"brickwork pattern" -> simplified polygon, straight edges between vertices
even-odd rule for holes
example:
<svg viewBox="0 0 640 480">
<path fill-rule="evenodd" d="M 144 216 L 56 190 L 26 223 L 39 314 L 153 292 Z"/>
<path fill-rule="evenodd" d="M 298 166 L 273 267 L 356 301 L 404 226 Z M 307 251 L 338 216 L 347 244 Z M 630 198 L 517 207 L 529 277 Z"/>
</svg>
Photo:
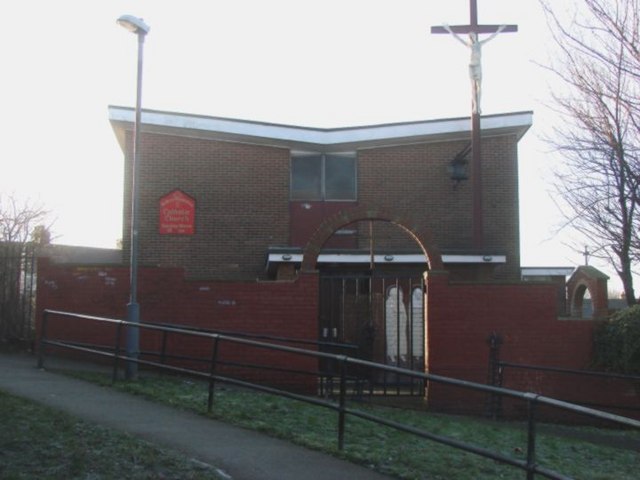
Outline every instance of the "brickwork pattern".
<svg viewBox="0 0 640 480">
<path fill-rule="evenodd" d="M 186 281 L 183 268 L 141 268 L 138 286 L 141 322 L 168 323 L 223 331 L 262 335 L 270 335 L 305 340 L 317 340 L 317 275 L 305 275 L 294 282 L 220 282 Z M 42 314 L 44 308 L 120 319 L 125 319 L 129 285 L 128 268 L 96 266 L 86 267 L 53 265 L 46 259 L 39 259 L 38 276 L 38 296 L 36 334 L 40 338 Z M 269 365 L 273 367 L 317 371 L 317 362 L 312 359 L 297 357 L 293 364 L 290 355 L 226 344 L 220 353 L 220 361 Z M 94 323 L 56 320 L 50 324 L 47 334 L 51 337 L 59 336 L 66 340 L 100 345 L 113 346 L 115 339 L 114 327 L 98 326 Z M 315 390 L 315 378 L 311 376 L 296 376 L 261 370 L 242 370 L 242 376 L 269 384 L 285 385 L 300 390 Z M 174 334 L 169 339 L 170 353 L 206 359 L 211 358 L 212 342 Z M 140 336 L 141 350 L 160 352 L 162 340 L 160 333 L 142 329 Z M 202 362 L 191 365 L 202 367 Z"/>
<path fill-rule="evenodd" d="M 479 284 L 452 282 L 448 273 L 432 271 L 426 275 L 426 348 L 429 373 L 482 383 L 487 382 L 489 351 L 486 338 L 495 332 L 504 339 L 500 357 L 511 362 L 579 369 L 586 369 L 590 366 L 594 322 L 558 319 L 555 284 L 509 283 Z M 186 280 L 182 268 L 142 268 L 140 283 L 141 317 L 143 321 L 174 323 L 235 332 L 265 334 L 311 340 L 317 339 L 318 275 L 302 274 L 294 282 L 218 282 Z M 37 333 L 40 334 L 42 309 L 46 308 L 118 318 L 124 318 L 128 289 L 128 272 L 126 268 L 57 266 L 41 258 L 38 271 Z M 552 397 L 606 404 L 632 405 L 638 399 L 633 385 L 605 385 L 588 378 L 584 380 L 552 374 L 508 372 L 505 387 L 539 393 Z M 433 382 L 428 387 L 428 402 L 431 409 L 445 411 L 482 413 L 487 398 L 461 389 L 448 388 Z M 220 359 L 312 371 L 318 368 L 316 361 L 250 349 L 242 349 L 224 346 Z M 102 328 L 91 328 L 77 322 L 58 323 L 48 334 L 62 335 L 68 340 L 112 345 L 115 332 Z M 310 392 L 315 388 L 315 377 L 271 372 L 241 370 L 245 378 Z M 173 351 L 208 359 L 212 351 L 210 342 L 173 336 L 169 341 Z M 157 351 L 161 342 L 160 336 L 146 333 L 141 336 L 142 348 Z M 522 406 L 512 405 L 507 413 L 520 415 Z"/>
<path fill-rule="evenodd" d="M 151 266 L 185 266 L 188 278 L 237 281 L 255 279 L 263 273 L 266 249 L 272 245 L 290 244 L 289 177 L 290 154 L 287 149 L 146 133 L 142 137 L 140 176 L 140 263 Z M 472 193 L 470 181 L 464 181 L 454 189 L 448 170 L 451 159 L 467 145 L 464 141 L 365 149 L 358 151 L 358 205 L 367 208 L 381 208 L 403 217 L 417 219 L 415 227 L 420 230 L 429 229 L 429 234 L 440 250 L 470 252 L 472 243 Z M 517 140 L 514 136 L 487 137 L 483 141 L 483 172 L 485 251 L 507 255 L 508 264 L 491 271 L 481 268 L 466 276 L 472 279 L 519 278 L 519 231 L 517 173 Z M 181 190 L 196 200 L 196 234 L 188 236 L 158 234 L 158 202 L 162 196 L 176 189 Z M 376 247 L 381 248 L 416 248 L 416 243 L 395 225 L 376 224 Z M 129 175 L 125 175 L 124 244 L 126 256 L 129 247 L 130 203 Z M 357 226 L 366 242 L 367 235 L 362 226 Z M 124 171 L 129 172 L 128 159 Z"/>
<path fill-rule="evenodd" d="M 214 142 L 197 139 L 145 133 L 142 138 L 139 190 L 140 196 L 139 261 L 142 266 L 183 266 L 191 279 L 229 280 L 233 281 L 255 279 L 264 267 L 266 246 L 276 244 L 287 244 L 289 235 L 288 202 L 289 168 L 289 150 L 226 142 Z M 160 197 L 178 188 L 196 200 L 195 235 L 159 235 L 158 214 Z M 125 174 L 124 242 L 125 256 L 130 248 L 130 176 Z M 131 171 L 127 160 L 125 172 Z"/>
<path fill-rule="evenodd" d="M 502 336 L 501 359 L 513 363 L 581 370 L 589 370 L 591 366 L 593 339 L 593 331 L 597 323 L 593 321 L 563 319 L 558 317 L 555 287 L 552 283 L 475 284 L 451 282 L 448 273 L 427 274 L 427 346 L 430 373 L 463 379 L 479 383 L 487 383 L 489 352 L 487 338 L 494 332 Z M 517 370 L 506 368 L 504 387 L 580 403 L 631 406 L 637 401 L 637 392 L 632 383 L 558 374 L 546 372 Z M 429 405 L 438 410 L 482 414 L 486 404 L 487 396 L 432 383 L 429 392 Z M 526 403 L 505 401 L 505 414 L 514 417 L 526 417 Z M 564 414 L 558 410 L 545 413 L 556 420 Z M 618 413 L 631 416 L 629 409 Z"/>
</svg>

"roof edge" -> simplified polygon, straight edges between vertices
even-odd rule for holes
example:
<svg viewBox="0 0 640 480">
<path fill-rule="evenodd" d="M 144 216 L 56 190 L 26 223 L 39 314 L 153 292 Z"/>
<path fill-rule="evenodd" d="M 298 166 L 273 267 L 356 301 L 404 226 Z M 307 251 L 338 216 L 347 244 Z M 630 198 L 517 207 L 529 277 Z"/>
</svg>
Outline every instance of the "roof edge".
<svg viewBox="0 0 640 480">
<path fill-rule="evenodd" d="M 208 139 L 265 144 L 293 148 L 308 148 L 327 149 L 343 147 L 358 148 L 386 145 L 392 143 L 409 143 L 419 141 L 429 141 L 448 140 L 466 136 L 471 130 L 471 123 L 469 117 L 464 117 L 334 128 L 318 128 L 181 113 L 147 109 L 143 109 L 141 113 L 143 131 Z M 532 124 L 532 110 L 502 114 L 487 115 L 482 117 L 481 122 L 485 135 L 506 134 L 515 134 L 519 141 Z M 109 119 L 120 142 L 124 132 L 133 126 L 135 111 L 132 107 L 113 106 L 109 105 Z"/>
</svg>

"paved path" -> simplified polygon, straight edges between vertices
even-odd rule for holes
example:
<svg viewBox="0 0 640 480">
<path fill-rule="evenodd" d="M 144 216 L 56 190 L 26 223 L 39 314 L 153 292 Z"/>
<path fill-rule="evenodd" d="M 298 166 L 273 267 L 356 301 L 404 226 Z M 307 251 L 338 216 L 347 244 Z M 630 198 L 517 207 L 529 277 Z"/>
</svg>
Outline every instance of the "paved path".
<svg viewBox="0 0 640 480">
<path fill-rule="evenodd" d="M 130 433 L 162 446 L 170 448 L 218 468 L 234 480 L 341 480 L 381 480 L 389 478 L 360 466 L 251 431 L 164 406 L 53 372 L 36 368 L 36 358 L 28 355 L 10 354 L 0 354 L 0 390 L 50 406 L 85 420 Z M 47 359 L 47 365 L 55 365 L 53 360 Z"/>
</svg>

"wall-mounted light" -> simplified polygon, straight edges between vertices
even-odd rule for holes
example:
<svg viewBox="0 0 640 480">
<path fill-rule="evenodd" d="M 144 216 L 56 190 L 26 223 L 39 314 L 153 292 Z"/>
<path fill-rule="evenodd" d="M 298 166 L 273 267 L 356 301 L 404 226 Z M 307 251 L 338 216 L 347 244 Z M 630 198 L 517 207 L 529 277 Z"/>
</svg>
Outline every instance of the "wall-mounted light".
<svg viewBox="0 0 640 480">
<path fill-rule="evenodd" d="M 384 258 L 385 261 L 390 262 L 394 260 L 394 256 L 392 255 L 385 255 Z"/>
<path fill-rule="evenodd" d="M 292 258 L 293 257 L 289 254 L 283 254 L 281 258 L 282 258 L 282 260 L 286 261 L 290 261 Z"/>
<path fill-rule="evenodd" d="M 455 189 L 461 181 L 468 179 L 467 165 L 468 165 L 467 155 L 471 152 L 471 141 L 465 147 L 465 148 L 455 155 L 453 159 L 450 163 L 448 167 L 449 176 L 454 183 L 453 185 Z"/>
</svg>

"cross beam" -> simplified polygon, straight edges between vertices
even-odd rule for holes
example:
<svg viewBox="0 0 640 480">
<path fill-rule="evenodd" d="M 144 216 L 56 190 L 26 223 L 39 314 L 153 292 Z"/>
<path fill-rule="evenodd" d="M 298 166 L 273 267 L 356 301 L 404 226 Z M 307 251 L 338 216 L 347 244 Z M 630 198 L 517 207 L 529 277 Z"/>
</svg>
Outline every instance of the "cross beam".
<svg viewBox="0 0 640 480">
<path fill-rule="evenodd" d="M 472 83 L 472 113 L 471 117 L 472 149 L 472 166 L 473 238 L 473 246 L 477 249 L 482 248 L 484 244 L 482 194 L 481 157 L 480 94 L 481 67 L 480 63 L 481 59 L 480 52 L 482 44 L 492 38 L 481 41 L 477 38 L 479 34 L 489 34 L 493 36 L 503 32 L 517 32 L 517 25 L 484 25 L 478 24 L 477 5 L 477 0 L 469 0 L 470 6 L 470 21 L 469 25 L 437 26 L 431 27 L 431 34 L 453 34 L 456 38 L 458 34 L 469 34 L 470 38 L 469 43 L 465 43 L 471 50 L 471 55 L 470 71 Z"/>
<path fill-rule="evenodd" d="M 454 25 L 449 27 L 452 32 L 459 34 L 466 34 L 470 33 L 485 34 L 495 33 L 499 30 L 502 32 L 517 32 L 518 28 L 517 25 L 505 25 L 507 26 L 486 24 L 484 25 Z M 439 26 L 431 26 L 431 34 L 446 34 L 451 33 L 445 27 Z M 502 30 L 499 29 L 503 26 Z"/>
<path fill-rule="evenodd" d="M 479 34 L 484 34 L 497 32 L 501 25 L 478 25 L 477 0 L 470 0 L 470 21 L 469 25 L 452 26 L 451 29 L 454 33 L 469 33 L 473 32 Z M 431 28 L 431 33 L 437 34 L 438 33 L 451 33 L 443 27 L 435 26 Z M 501 31 L 510 32 L 517 32 L 517 25 L 508 25 Z"/>
</svg>

